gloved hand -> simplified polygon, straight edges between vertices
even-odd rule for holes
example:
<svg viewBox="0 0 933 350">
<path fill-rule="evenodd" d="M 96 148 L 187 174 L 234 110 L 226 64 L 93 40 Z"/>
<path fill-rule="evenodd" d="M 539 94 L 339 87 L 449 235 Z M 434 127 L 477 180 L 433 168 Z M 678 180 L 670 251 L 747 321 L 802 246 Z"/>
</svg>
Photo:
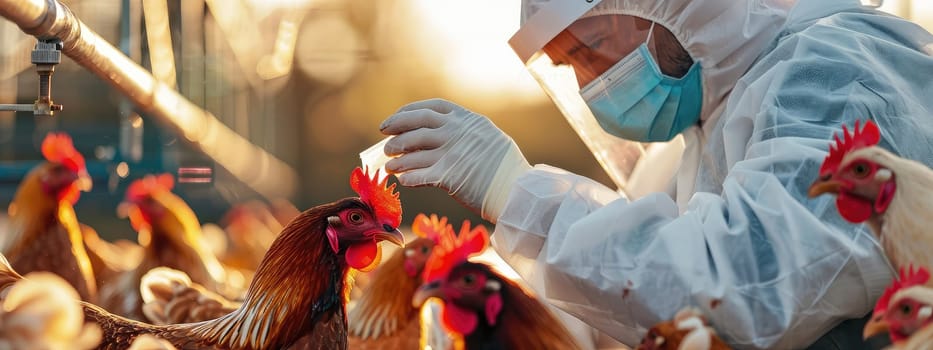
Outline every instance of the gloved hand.
<svg viewBox="0 0 933 350">
<path fill-rule="evenodd" d="M 511 188 L 519 176 L 531 168 L 514 141 L 485 117 L 446 100 L 434 99 L 410 103 L 385 120 L 380 127 L 382 133 L 396 136 L 387 143 L 384 149 L 387 156 L 400 156 L 386 163 L 386 171 L 397 174 L 400 184 L 406 186 L 421 186 L 430 185 L 442 188 L 463 204 L 480 213 L 483 218 L 495 223 L 502 211 Z"/>
</svg>

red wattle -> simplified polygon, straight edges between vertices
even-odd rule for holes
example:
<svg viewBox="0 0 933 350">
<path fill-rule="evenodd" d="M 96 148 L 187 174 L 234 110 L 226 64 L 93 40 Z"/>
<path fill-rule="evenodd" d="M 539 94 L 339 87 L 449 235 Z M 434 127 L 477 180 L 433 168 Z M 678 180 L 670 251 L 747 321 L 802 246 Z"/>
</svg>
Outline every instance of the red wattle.
<svg viewBox="0 0 933 350">
<path fill-rule="evenodd" d="M 80 190 L 77 184 L 73 183 L 67 187 L 60 192 L 58 198 L 61 201 L 66 201 L 72 205 L 75 205 L 78 200 L 80 196 Z"/>
<path fill-rule="evenodd" d="M 442 320 L 443 324 L 447 330 L 464 336 L 472 333 L 478 325 L 478 318 L 476 314 L 470 311 L 450 303 L 445 303 L 442 313 Z"/>
<path fill-rule="evenodd" d="M 889 336 L 893 345 L 901 342 L 909 338 L 911 334 L 905 334 L 898 330 L 892 330 L 890 331 L 889 332 Z"/>
<path fill-rule="evenodd" d="M 852 223 L 861 223 L 869 219 L 873 212 L 872 202 L 868 201 L 852 196 L 848 195 L 844 192 L 840 192 L 837 196 L 836 203 L 837 209 L 843 218 Z"/>
<path fill-rule="evenodd" d="M 367 241 L 350 245 L 347 249 L 345 256 L 347 262 L 350 267 L 360 270 L 365 270 L 378 262 L 376 258 L 380 255 L 378 244 L 373 240 L 370 241 Z"/>
</svg>

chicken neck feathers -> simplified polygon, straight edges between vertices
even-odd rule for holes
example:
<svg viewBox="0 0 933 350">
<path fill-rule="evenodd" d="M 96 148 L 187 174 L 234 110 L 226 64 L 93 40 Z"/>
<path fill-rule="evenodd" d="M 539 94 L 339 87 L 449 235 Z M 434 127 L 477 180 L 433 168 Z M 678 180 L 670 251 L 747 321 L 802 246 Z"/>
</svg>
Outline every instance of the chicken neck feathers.
<svg viewBox="0 0 933 350">
<path fill-rule="evenodd" d="M 926 245 L 916 243 L 929 240 L 928 229 L 930 225 L 929 217 L 922 213 L 933 213 L 933 171 L 921 163 L 911 160 L 898 157 L 878 147 L 871 147 L 854 153 L 851 157 L 866 157 L 891 170 L 897 185 L 894 196 L 888 208 L 882 215 L 874 217 L 870 222 L 872 229 L 879 238 L 887 256 L 895 267 L 903 266 L 912 263 L 933 268 L 933 254 Z"/>
<path fill-rule="evenodd" d="M 420 275 L 410 276 L 404 271 L 405 255 L 405 249 L 399 249 L 383 264 L 375 271 L 370 284 L 362 296 L 357 300 L 357 304 L 349 313 L 350 336 L 366 339 L 377 339 L 384 336 L 388 336 L 405 327 L 410 322 L 417 322 L 417 309 L 412 306 L 412 298 L 420 283 Z"/>
<path fill-rule="evenodd" d="M 490 348 L 513 349 L 581 349 L 569 332 L 547 307 L 516 283 L 490 270 L 502 284 L 501 295 L 503 299 L 503 308 L 495 326 L 490 325 L 483 319 L 473 333 L 463 337 L 467 349 L 486 349 Z"/>
</svg>

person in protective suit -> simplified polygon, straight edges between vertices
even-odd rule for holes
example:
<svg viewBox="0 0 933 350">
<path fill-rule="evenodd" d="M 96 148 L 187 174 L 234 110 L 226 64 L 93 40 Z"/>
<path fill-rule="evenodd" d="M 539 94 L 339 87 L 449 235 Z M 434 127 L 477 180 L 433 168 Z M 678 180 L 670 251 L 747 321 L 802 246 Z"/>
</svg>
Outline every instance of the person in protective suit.
<svg viewBox="0 0 933 350">
<path fill-rule="evenodd" d="M 624 173 L 621 192 L 550 165 L 530 166 L 515 143 L 485 117 L 443 99 L 410 103 L 382 122 L 381 132 L 394 136 L 383 150 L 395 158 L 385 166 L 406 186 L 438 186 L 494 224 L 493 246 L 547 301 L 624 344 L 637 344 L 645 329 L 690 305 L 701 308 L 724 340 L 739 349 L 861 348 L 861 325 L 857 320 L 866 316 L 894 274 L 877 241 L 866 227 L 849 224 L 840 217 L 829 195 L 810 199 L 806 193 L 827 153 L 833 133 L 860 120 L 872 119 L 881 129 L 881 146 L 900 156 L 933 165 L 933 35 L 911 22 L 861 5 L 855 0 L 523 0 L 522 26 L 509 43 L 610 172 Z M 572 68 L 571 79 L 544 73 L 550 68 Z M 646 152 L 623 152 L 617 145 L 648 147 Z"/>
</svg>

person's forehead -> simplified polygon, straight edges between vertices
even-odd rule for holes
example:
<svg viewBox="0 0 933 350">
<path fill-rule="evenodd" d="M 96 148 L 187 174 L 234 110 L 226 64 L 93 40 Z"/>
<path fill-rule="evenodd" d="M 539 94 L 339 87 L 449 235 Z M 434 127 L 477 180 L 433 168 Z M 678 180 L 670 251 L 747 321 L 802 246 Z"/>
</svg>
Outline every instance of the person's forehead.
<svg viewBox="0 0 933 350">
<path fill-rule="evenodd" d="M 628 38 L 634 40 L 643 40 L 650 26 L 650 21 L 630 15 L 613 14 L 587 17 L 575 21 L 544 46 L 543 50 L 549 54 L 559 50 L 564 52 L 580 45 L 589 45 L 603 38 L 610 36 L 617 39 L 624 40 Z"/>
</svg>

